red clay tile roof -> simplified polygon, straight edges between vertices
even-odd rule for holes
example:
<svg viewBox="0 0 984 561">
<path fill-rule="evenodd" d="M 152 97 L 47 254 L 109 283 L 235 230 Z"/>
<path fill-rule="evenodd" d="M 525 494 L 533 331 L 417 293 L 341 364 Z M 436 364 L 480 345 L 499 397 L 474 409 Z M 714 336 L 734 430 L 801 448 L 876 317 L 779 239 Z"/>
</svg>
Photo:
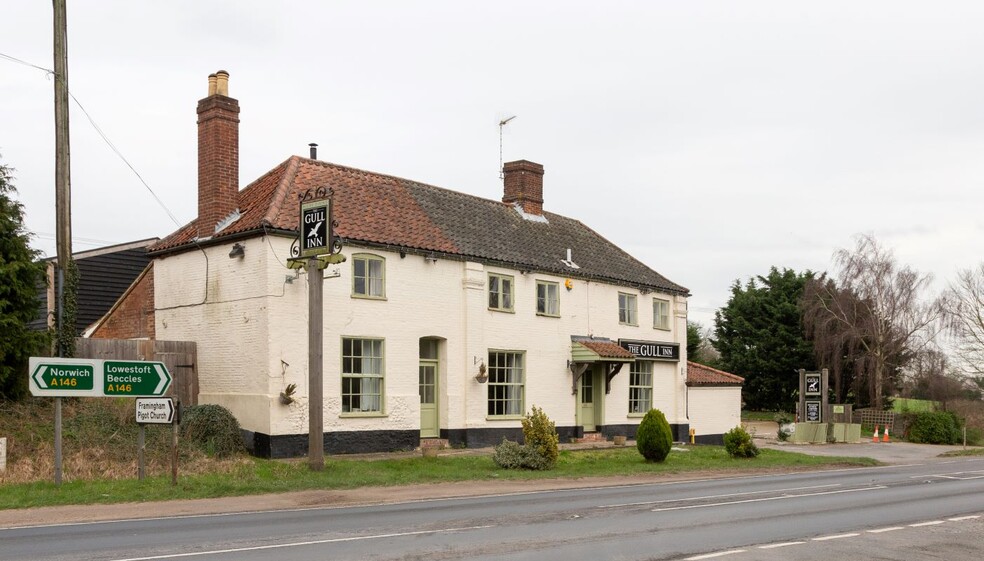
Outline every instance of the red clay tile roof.
<svg viewBox="0 0 984 561">
<path fill-rule="evenodd" d="M 687 364 L 687 385 L 692 386 L 699 385 L 710 386 L 708 385 L 719 386 L 726 385 L 735 386 L 739 386 L 743 384 L 744 378 L 703 365 L 688 361 Z"/>
<path fill-rule="evenodd" d="M 217 234 L 197 231 L 194 221 L 149 248 L 152 253 L 161 254 L 192 249 L 195 236 L 220 238 L 267 230 L 297 232 L 300 195 L 327 186 L 333 190 L 333 214 L 338 225 L 335 231 L 344 243 L 378 245 L 420 253 L 435 253 L 444 258 L 467 259 L 572 277 L 597 279 L 620 284 L 687 295 L 687 289 L 666 279 L 578 221 L 545 212 L 546 223 L 526 220 L 509 205 L 404 179 L 295 156 L 284 162 L 239 192 L 240 218 Z M 561 263 L 569 247 L 573 252 L 573 260 L 581 269 L 571 269 Z"/>
<path fill-rule="evenodd" d="M 635 355 L 622 347 L 616 343 L 609 341 L 594 341 L 579 339 L 576 342 L 596 353 L 603 358 L 636 359 Z"/>
</svg>

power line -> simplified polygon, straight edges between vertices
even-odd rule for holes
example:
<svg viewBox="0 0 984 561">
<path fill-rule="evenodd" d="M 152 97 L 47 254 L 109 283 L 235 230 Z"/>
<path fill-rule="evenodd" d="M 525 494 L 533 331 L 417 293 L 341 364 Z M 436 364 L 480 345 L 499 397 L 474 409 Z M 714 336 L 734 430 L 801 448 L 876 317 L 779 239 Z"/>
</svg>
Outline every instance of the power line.
<svg viewBox="0 0 984 561">
<path fill-rule="evenodd" d="M 71 98 L 86 117 L 94 129 L 115 154 L 125 163 L 174 223 L 179 229 L 182 225 L 175 216 L 163 202 L 135 168 L 122 154 L 103 131 L 77 98 L 70 92 L 68 92 Z M 53 70 L 38 66 L 27 62 L 12 56 L 0 53 L 1 58 L 32 68 L 45 72 L 49 77 L 55 74 Z"/>
</svg>

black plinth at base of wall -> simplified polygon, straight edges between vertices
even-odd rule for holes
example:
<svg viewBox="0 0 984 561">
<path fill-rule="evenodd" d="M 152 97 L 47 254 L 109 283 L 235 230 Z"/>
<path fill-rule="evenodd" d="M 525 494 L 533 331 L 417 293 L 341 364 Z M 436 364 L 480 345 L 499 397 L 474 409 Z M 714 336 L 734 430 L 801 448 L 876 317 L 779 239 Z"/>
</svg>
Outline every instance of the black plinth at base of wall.
<svg viewBox="0 0 984 561">
<path fill-rule="evenodd" d="M 420 443 L 420 433 L 416 430 L 379 430 L 375 431 L 344 431 L 325 433 L 323 442 L 325 454 L 377 453 L 407 451 L 417 448 Z M 282 435 L 272 435 L 243 430 L 243 436 L 247 449 L 253 456 L 275 459 L 305 457 L 308 452 L 308 434 Z M 442 429 L 440 434 L 452 447 L 479 448 L 496 446 L 506 439 L 518 442 L 523 442 L 522 428 L 507 428 Z M 624 436 L 629 439 L 634 439 L 638 425 L 634 424 L 597 426 L 597 430 L 609 440 L 616 436 Z M 567 443 L 584 436 L 583 427 L 577 426 L 556 427 L 560 442 Z M 689 424 L 670 424 L 675 442 L 689 442 Z M 698 444 L 723 444 L 722 435 L 703 435 L 696 438 Z"/>
</svg>

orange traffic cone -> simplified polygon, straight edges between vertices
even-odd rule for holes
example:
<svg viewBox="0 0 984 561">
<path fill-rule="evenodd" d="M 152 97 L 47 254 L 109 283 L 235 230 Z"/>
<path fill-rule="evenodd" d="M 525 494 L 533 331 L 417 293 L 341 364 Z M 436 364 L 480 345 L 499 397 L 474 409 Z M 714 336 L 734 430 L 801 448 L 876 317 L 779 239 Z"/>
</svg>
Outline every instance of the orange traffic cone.
<svg viewBox="0 0 984 561">
<path fill-rule="evenodd" d="M 872 441 L 876 443 L 879 442 L 879 436 L 878 425 L 875 425 Z"/>
<path fill-rule="evenodd" d="M 886 426 L 883 433 L 882 442 L 890 442 L 889 431 L 889 429 L 887 425 Z"/>
</svg>

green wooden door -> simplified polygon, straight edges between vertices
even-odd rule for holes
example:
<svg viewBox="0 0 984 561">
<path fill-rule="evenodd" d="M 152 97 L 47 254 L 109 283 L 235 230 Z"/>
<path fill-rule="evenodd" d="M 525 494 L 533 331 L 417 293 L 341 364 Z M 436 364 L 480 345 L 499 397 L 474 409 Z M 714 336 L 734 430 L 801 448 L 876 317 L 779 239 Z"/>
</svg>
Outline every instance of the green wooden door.
<svg viewBox="0 0 984 561">
<path fill-rule="evenodd" d="M 596 430 L 595 404 L 596 392 L 594 369 L 592 368 L 583 373 L 580 379 L 579 390 L 579 414 L 581 426 L 585 432 L 592 432 Z"/>
<path fill-rule="evenodd" d="M 419 387 L 421 418 L 420 422 L 421 432 L 421 437 L 439 437 L 439 426 L 437 400 L 438 390 L 437 362 L 421 360 L 419 366 Z"/>
</svg>

